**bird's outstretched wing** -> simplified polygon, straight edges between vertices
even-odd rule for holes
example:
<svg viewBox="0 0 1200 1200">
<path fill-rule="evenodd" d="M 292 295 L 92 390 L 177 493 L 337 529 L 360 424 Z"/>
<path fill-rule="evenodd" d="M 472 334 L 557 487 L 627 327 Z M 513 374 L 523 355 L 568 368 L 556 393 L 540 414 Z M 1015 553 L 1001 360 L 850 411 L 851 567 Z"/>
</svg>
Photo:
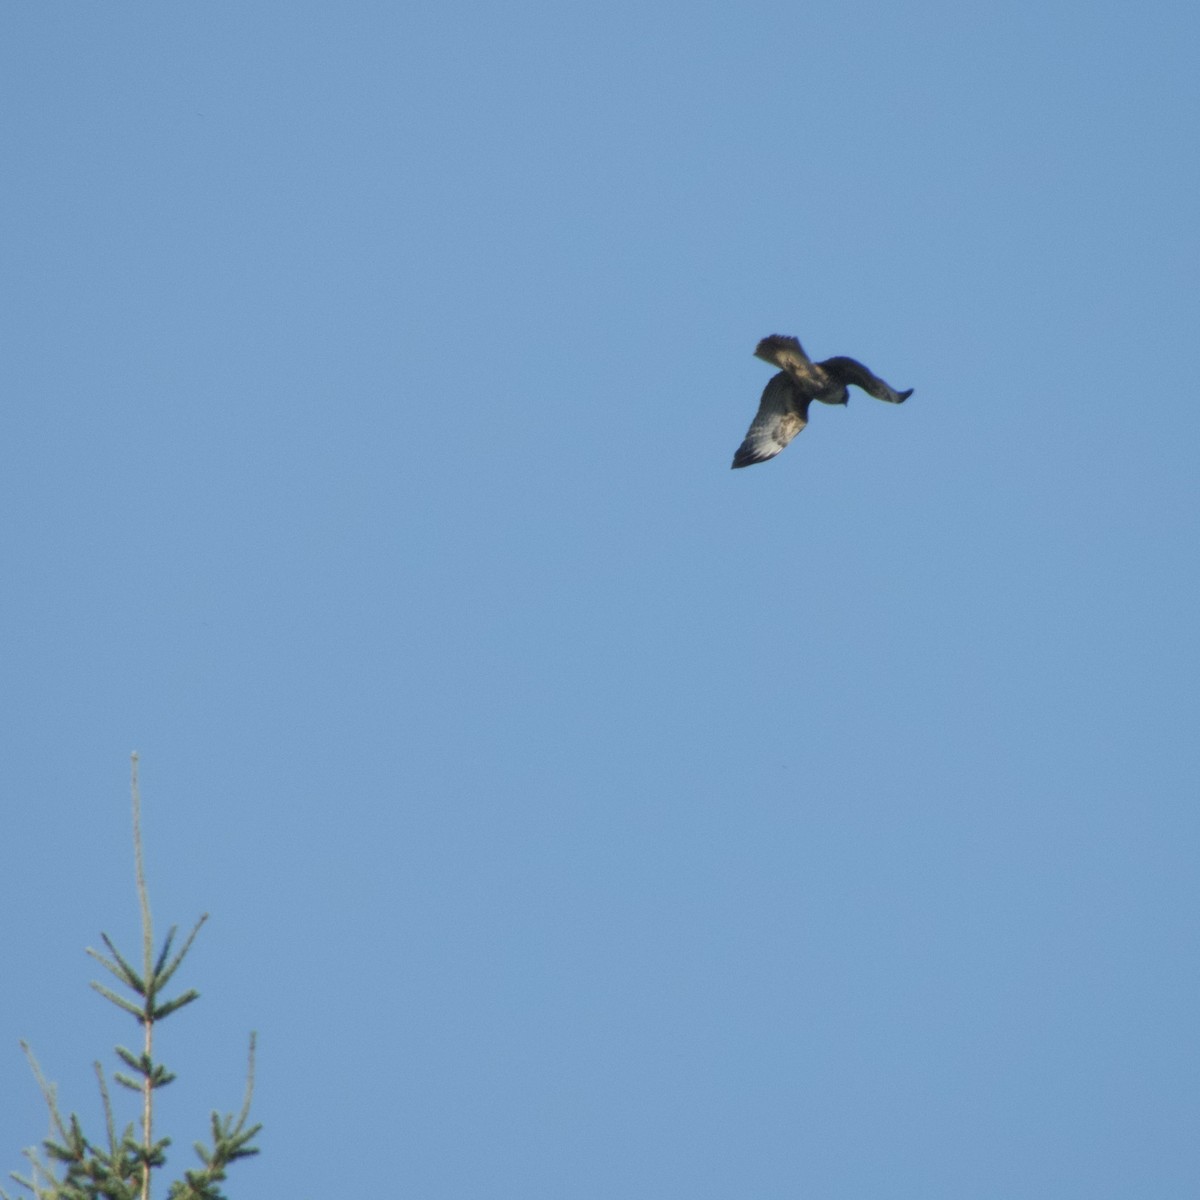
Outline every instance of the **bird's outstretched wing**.
<svg viewBox="0 0 1200 1200">
<path fill-rule="evenodd" d="M 874 398 L 896 404 L 902 403 L 912 394 L 913 388 L 903 392 L 898 392 L 885 382 L 877 377 L 862 364 L 852 358 L 839 356 L 825 360 L 818 364 L 826 373 L 843 385 L 853 385 L 859 387 Z"/>
<path fill-rule="evenodd" d="M 740 468 L 768 460 L 782 451 L 807 424 L 807 414 L 810 401 L 808 396 L 797 389 L 786 371 L 781 371 L 768 382 L 762 394 L 758 411 L 742 443 L 734 456 L 732 468 Z"/>
<path fill-rule="evenodd" d="M 817 378 L 811 361 L 795 337 L 773 334 L 760 340 L 754 354 L 761 359 L 783 370 L 805 392 L 818 390 L 820 382 Z"/>
</svg>

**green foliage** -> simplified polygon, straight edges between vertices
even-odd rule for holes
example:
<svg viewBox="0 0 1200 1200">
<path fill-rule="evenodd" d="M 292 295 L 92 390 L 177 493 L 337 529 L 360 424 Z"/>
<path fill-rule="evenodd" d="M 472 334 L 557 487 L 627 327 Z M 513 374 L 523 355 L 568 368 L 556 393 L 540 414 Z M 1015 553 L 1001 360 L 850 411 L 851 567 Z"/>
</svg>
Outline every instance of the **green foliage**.
<svg viewBox="0 0 1200 1200">
<path fill-rule="evenodd" d="M 172 998 L 164 998 L 165 989 L 186 956 L 208 915 L 201 916 L 181 947 L 172 954 L 177 929 L 171 928 L 158 953 L 153 954 L 153 931 L 143 866 L 137 760 L 134 754 L 132 774 L 134 848 L 137 891 L 141 909 L 143 941 L 142 970 L 135 968 L 105 934 L 101 934 L 107 954 L 88 948 L 88 953 L 113 977 L 119 990 L 93 981 L 92 987 L 105 999 L 135 1018 L 142 1032 L 142 1047 L 137 1051 L 118 1045 L 114 1052 L 127 1071 L 113 1073 L 114 1081 L 141 1098 L 140 1115 L 118 1132 L 107 1080 L 101 1063 L 94 1064 L 105 1118 L 105 1137 L 102 1143 L 87 1137 L 76 1114 L 64 1119 L 53 1084 L 48 1082 L 28 1045 L 21 1042 L 49 1111 L 52 1129 L 40 1148 L 24 1151 L 31 1168 L 26 1176 L 14 1172 L 11 1177 L 38 1200 L 150 1200 L 153 1173 L 164 1168 L 170 1137 L 154 1137 L 154 1093 L 176 1077 L 154 1057 L 154 1026 L 197 999 L 200 994 L 192 988 Z M 168 1200 L 226 1200 L 219 1186 L 226 1180 L 226 1168 L 233 1162 L 259 1153 L 253 1142 L 262 1125 L 248 1123 L 254 1083 L 255 1036 L 251 1035 L 244 1101 L 237 1115 L 212 1112 L 210 1142 L 194 1144 L 202 1166 L 169 1185 Z M 0 1199 L 14 1200 L 1 1188 Z"/>
</svg>

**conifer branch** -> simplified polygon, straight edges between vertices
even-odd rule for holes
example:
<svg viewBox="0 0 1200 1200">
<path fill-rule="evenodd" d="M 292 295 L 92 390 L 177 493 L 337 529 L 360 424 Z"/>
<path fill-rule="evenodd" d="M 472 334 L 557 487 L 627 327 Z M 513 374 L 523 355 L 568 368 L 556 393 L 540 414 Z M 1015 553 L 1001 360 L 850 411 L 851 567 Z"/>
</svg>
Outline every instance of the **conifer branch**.
<svg viewBox="0 0 1200 1200">
<path fill-rule="evenodd" d="M 90 986 L 101 996 L 135 1018 L 144 1030 L 140 1052 L 117 1045 L 116 1056 L 129 1073 L 113 1072 L 112 1082 L 141 1095 L 139 1118 L 118 1135 L 113 1102 L 102 1066 L 94 1064 L 104 1117 L 105 1149 L 87 1139 L 77 1116 L 62 1117 L 54 1085 L 48 1081 L 28 1044 L 21 1043 L 50 1114 L 52 1133 L 43 1140 L 41 1150 L 27 1149 L 28 1174 L 10 1176 L 37 1200 L 150 1200 L 152 1173 L 165 1165 L 170 1138 L 154 1139 L 154 1092 L 176 1078 L 154 1055 L 154 1025 L 200 997 L 194 988 L 164 1001 L 159 998 L 191 948 L 208 915 L 201 915 L 180 947 L 174 950 L 177 927 L 171 928 L 155 956 L 151 911 L 145 877 L 137 754 L 131 760 L 135 878 L 142 924 L 142 971 L 138 971 L 105 934 L 101 935 L 107 954 L 88 948 L 87 952 L 128 995 L 93 980 Z M 196 1145 L 203 1169 L 187 1172 L 169 1188 L 169 1200 L 225 1200 L 220 1189 L 229 1163 L 259 1153 L 253 1142 L 262 1124 L 248 1125 L 254 1085 L 256 1038 L 251 1033 L 244 1099 L 238 1116 L 211 1113 L 212 1146 Z M 0 1200 L 12 1200 L 1 1188 Z"/>
</svg>

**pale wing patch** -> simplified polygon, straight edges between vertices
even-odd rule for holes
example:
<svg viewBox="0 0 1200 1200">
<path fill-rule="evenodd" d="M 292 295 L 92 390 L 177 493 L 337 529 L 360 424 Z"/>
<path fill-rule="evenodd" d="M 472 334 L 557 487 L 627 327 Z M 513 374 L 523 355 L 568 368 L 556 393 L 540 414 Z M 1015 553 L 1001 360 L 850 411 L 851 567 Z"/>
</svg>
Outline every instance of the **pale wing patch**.
<svg viewBox="0 0 1200 1200">
<path fill-rule="evenodd" d="M 733 460 L 733 468 L 743 467 L 768 460 L 782 451 L 807 424 L 808 399 L 799 396 L 786 373 L 781 372 L 769 381 L 762 395 L 758 412 Z"/>
</svg>

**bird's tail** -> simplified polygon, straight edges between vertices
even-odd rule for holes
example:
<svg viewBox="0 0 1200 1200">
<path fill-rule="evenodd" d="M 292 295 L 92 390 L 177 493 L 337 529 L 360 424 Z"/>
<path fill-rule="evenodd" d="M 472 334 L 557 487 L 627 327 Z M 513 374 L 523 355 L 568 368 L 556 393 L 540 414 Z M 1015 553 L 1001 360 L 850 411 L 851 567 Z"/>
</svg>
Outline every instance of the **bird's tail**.
<svg viewBox="0 0 1200 1200">
<path fill-rule="evenodd" d="M 798 340 L 794 337 L 772 334 L 760 340 L 754 352 L 755 356 L 781 369 L 787 370 L 806 369 L 811 363 Z"/>
</svg>

